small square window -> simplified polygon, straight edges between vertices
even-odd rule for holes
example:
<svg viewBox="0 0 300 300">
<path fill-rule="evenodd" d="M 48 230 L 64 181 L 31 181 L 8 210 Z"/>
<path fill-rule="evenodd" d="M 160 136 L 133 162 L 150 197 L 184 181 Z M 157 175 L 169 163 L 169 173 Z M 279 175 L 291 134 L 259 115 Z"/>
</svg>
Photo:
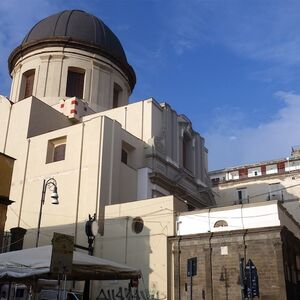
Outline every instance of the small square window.
<svg viewBox="0 0 300 300">
<path fill-rule="evenodd" d="M 50 163 L 60 161 L 65 159 L 66 146 L 66 142 L 67 138 L 65 137 L 59 137 L 61 138 L 53 139 L 48 141 L 48 145 L 47 154 L 46 163 Z"/>
</svg>

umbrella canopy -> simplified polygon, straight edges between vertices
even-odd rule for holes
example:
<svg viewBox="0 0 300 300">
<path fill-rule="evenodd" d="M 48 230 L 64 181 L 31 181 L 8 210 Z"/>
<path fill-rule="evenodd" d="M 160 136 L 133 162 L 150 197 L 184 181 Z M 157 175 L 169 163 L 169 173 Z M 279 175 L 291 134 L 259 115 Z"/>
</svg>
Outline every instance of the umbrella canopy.
<svg viewBox="0 0 300 300">
<path fill-rule="evenodd" d="M 44 247 L 33 248 L 0 254 L 0 280 L 3 281 L 12 280 L 17 281 L 40 278 L 49 279 L 57 279 L 57 274 L 50 273 L 50 266 L 52 250 L 52 246 L 42 246 Z M 128 279 L 140 277 L 140 272 L 136 269 L 115 262 L 92 256 L 79 252 L 73 251 L 72 273 L 67 276 L 70 280 L 99 280 Z"/>
</svg>

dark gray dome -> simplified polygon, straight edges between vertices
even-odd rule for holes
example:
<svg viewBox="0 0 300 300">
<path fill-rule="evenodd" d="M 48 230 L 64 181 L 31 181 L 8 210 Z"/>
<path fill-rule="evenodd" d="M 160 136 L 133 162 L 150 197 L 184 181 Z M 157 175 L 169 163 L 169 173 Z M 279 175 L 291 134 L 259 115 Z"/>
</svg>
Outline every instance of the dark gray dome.
<svg viewBox="0 0 300 300">
<path fill-rule="evenodd" d="M 119 40 L 113 32 L 98 18 L 81 10 L 66 10 L 50 16 L 42 20 L 32 27 L 32 28 L 25 37 L 21 45 L 12 52 L 9 59 L 9 67 L 11 71 L 16 61 L 19 57 L 20 51 L 24 54 L 25 49 L 32 50 L 47 46 L 46 44 L 53 45 L 60 45 L 69 46 L 75 48 L 79 48 L 91 52 L 99 54 L 108 58 L 121 67 L 129 77 L 130 83 L 132 90 L 135 84 L 135 75 L 132 67 L 128 64 L 126 56 L 122 46 Z"/>
</svg>

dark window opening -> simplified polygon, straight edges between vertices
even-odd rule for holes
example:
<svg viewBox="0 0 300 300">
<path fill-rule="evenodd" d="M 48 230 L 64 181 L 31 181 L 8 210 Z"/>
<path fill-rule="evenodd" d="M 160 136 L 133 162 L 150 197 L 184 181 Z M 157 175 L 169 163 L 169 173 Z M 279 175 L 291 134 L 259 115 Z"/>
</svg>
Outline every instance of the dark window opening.
<svg viewBox="0 0 300 300">
<path fill-rule="evenodd" d="M 53 159 L 53 162 L 60 161 L 65 159 L 65 156 L 66 144 L 61 144 L 54 147 Z"/>
<path fill-rule="evenodd" d="M 62 137 L 51 140 L 48 141 L 48 147 L 47 152 L 46 163 L 58 162 L 59 161 L 65 160 L 66 148 L 67 137 L 65 136 L 66 137 Z"/>
<path fill-rule="evenodd" d="M 34 79 L 35 75 L 35 70 L 29 70 L 23 74 L 24 78 L 24 96 L 21 98 L 23 99 L 27 98 L 31 96 L 32 96 L 33 92 Z"/>
<path fill-rule="evenodd" d="M 237 192 L 238 204 L 241 204 L 246 201 L 249 203 L 247 188 L 240 188 L 242 189 L 237 189 Z"/>
<path fill-rule="evenodd" d="M 124 149 L 122 149 L 121 156 L 121 161 L 125 164 L 127 164 L 128 160 L 128 154 L 126 150 Z"/>
<path fill-rule="evenodd" d="M 66 95 L 68 97 L 76 97 L 80 99 L 83 99 L 84 79 L 85 74 L 84 71 L 85 70 L 72 68 L 68 70 L 67 84 Z"/>
<path fill-rule="evenodd" d="M 119 100 L 122 90 L 122 89 L 118 84 L 114 83 L 113 96 L 113 108 L 117 108 L 119 106 L 119 102 L 120 98 Z"/>
<path fill-rule="evenodd" d="M 16 290 L 16 298 L 20 298 L 24 297 L 24 295 L 25 289 L 21 288 L 23 289 L 19 288 Z"/>
<path fill-rule="evenodd" d="M 238 192 L 238 200 L 242 200 L 243 198 L 242 192 L 240 189 Z"/>
</svg>

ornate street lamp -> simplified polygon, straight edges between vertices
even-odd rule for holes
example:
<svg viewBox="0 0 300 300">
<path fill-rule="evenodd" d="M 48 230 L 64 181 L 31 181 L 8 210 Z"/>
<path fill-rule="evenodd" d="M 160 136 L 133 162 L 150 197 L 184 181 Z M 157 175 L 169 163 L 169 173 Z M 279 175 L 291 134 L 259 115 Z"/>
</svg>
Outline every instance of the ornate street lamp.
<svg viewBox="0 0 300 300">
<path fill-rule="evenodd" d="M 48 180 L 44 180 L 43 183 L 43 187 L 42 191 L 40 208 L 39 215 L 37 232 L 36 245 L 36 247 L 38 247 L 40 231 L 41 220 L 42 214 L 42 209 L 45 202 L 45 197 L 47 188 L 52 191 L 51 197 L 52 199 L 51 203 L 56 205 L 59 204 L 58 198 L 59 198 L 57 191 L 57 183 L 55 179 L 53 178 L 49 178 Z"/>
</svg>

